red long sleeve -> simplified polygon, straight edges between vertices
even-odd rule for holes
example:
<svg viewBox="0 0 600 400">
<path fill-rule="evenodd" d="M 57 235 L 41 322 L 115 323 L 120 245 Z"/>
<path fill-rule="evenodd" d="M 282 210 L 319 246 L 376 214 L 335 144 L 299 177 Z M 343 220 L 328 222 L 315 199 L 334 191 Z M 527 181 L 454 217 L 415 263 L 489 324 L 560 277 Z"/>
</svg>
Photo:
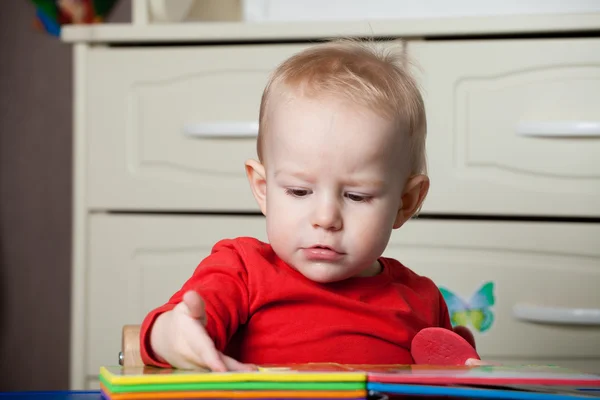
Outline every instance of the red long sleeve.
<svg viewBox="0 0 600 400">
<path fill-rule="evenodd" d="M 143 361 L 148 365 L 169 366 L 158 362 L 152 353 L 149 343 L 150 329 L 157 316 L 175 306 L 187 290 L 194 289 L 205 299 L 208 322 L 207 330 L 218 349 L 242 362 L 265 364 L 312 362 L 362 363 L 368 364 L 411 363 L 410 344 L 412 338 L 420 329 L 431 326 L 451 327 L 447 309 L 439 290 L 430 279 L 417 275 L 397 261 L 389 258 L 379 258 L 384 270 L 375 277 L 352 278 L 341 282 L 322 284 L 311 281 L 287 265 L 276 256 L 269 245 L 252 238 L 239 238 L 217 242 L 210 255 L 202 261 L 193 274 L 166 304 L 150 312 L 143 321 L 140 338 Z"/>
</svg>

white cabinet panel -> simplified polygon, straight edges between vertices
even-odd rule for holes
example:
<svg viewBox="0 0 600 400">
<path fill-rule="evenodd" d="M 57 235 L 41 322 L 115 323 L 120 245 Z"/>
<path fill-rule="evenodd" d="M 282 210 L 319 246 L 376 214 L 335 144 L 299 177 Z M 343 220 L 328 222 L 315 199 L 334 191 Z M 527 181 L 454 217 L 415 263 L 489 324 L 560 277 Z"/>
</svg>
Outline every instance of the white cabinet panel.
<svg viewBox="0 0 600 400">
<path fill-rule="evenodd" d="M 86 132 L 89 154 L 87 184 L 90 208 L 100 209 L 239 210 L 259 211 L 246 181 L 244 163 L 247 158 L 256 158 L 256 137 L 261 96 L 269 74 L 285 58 L 309 45 L 256 45 L 234 46 L 139 48 L 94 48 L 87 53 L 86 88 Z"/>
<path fill-rule="evenodd" d="M 422 212 L 470 214 L 494 214 L 600 216 L 600 39 L 549 39 L 545 40 L 477 40 L 427 42 L 409 42 L 409 52 L 420 66 L 419 74 L 424 91 L 428 116 L 428 154 L 432 184 L 430 193 Z"/>
<path fill-rule="evenodd" d="M 395 233 L 386 253 L 399 259 L 416 272 L 431 277 L 437 285 L 450 291 L 467 304 L 462 317 L 474 334 L 480 354 L 485 358 L 500 359 L 588 358 L 593 357 L 600 361 L 600 290 L 600 228 L 597 224 L 451 221 L 418 220 L 410 222 Z M 562 323 L 551 313 L 544 316 L 545 321 L 521 320 L 515 316 L 514 309 L 526 306 L 533 307 L 540 315 L 543 310 L 560 308 L 575 314 L 579 311 L 588 312 L 580 318 L 581 324 Z M 488 282 L 494 302 L 472 302 L 474 294 Z M 492 318 L 490 327 L 479 332 L 477 328 L 481 326 L 482 310 Z"/>
</svg>

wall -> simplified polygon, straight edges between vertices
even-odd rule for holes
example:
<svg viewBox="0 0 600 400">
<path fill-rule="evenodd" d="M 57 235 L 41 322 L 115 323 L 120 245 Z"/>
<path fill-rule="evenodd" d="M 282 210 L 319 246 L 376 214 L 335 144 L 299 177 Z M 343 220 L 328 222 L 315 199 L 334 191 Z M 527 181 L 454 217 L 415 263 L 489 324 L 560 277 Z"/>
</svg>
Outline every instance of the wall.
<svg viewBox="0 0 600 400">
<path fill-rule="evenodd" d="M 33 25 L 35 10 L 32 2 L 24 0 L 4 2 L 0 17 L 0 374 L 0 391 L 67 389 L 68 383 L 70 300 L 71 214 L 72 84 L 71 47 L 52 36 L 34 29 Z M 110 22 L 129 19 L 129 1 L 121 1 L 111 16 Z"/>
</svg>

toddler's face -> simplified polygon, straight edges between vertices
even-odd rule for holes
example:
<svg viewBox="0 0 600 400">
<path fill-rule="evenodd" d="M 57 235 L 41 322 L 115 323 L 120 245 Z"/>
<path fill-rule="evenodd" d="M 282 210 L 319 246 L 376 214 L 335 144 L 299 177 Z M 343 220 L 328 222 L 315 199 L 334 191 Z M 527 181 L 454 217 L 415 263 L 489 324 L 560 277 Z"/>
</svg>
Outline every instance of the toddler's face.
<svg viewBox="0 0 600 400">
<path fill-rule="evenodd" d="M 319 99 L 298 97 L 278 102 L 269 115 L 269 130 L 264 143 L 267 231 L 270 243 L 281 258 L 308 278 L 318 282 L 332 282 L 355 276 L 369 276 L 377 274 L 380 268 L 376 260 L 386 247 L 400 208 L 404 179 L 401 140 L 393 131 L 392 123 L 372 112 L 331 98 Z"/>
</svg>

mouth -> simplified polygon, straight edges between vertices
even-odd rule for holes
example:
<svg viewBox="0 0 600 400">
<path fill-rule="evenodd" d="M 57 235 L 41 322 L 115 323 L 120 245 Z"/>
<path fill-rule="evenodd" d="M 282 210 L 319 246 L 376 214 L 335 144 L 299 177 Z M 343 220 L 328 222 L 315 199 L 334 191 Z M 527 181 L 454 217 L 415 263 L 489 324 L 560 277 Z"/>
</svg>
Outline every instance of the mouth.
<svg viewBox="0 0 600 400">
<path fill-rule="evenodd" d="M 323 245 L 315 245 L 309 248 L 314 249 L 321 249 L 333 251 L 337 251 L 335 249 L 329 246 Z"/>
<path fill-rule="evenodd" d="M 310 247 L 304 248 L 303 251 L 304 255 L 310 260 L 315 261 L 334 261 L 338 260 L 344 256 L 344 253 L 330 246 L 318 244 Z"/>
</svg>

